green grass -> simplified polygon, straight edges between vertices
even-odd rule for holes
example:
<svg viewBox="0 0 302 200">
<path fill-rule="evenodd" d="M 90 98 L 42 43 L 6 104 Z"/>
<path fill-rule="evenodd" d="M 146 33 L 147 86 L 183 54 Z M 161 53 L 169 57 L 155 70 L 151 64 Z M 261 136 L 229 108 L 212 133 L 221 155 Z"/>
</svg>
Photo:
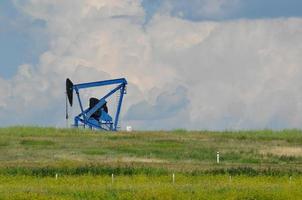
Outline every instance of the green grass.
<svg viewBox="0 0 302 200">
<path fill-rule="evenodd" d="M 222 132 L 177 130 L 168 132 L 162 131 L 135 132 L 131 133 L 121 132 L 117 133 L 99 132 L 75 129 L 65 129 L 26 127 L 0 128 L 0 199 L 125 199 L 267 199 L 302 199 L 302 132 L 298 130 L 273 131 L 269 130 L 255 131 L 226 131 Z M 170 183 L 172 173 L 176 173 L 177 181 L 174 185 Z M 116 183 L 111 186 L 111 176 L 112 172 L 117 177 Z M 220 164 L 216 163 L 216 151 L 220 152 Z M 55 174 L 59 174 L 59 180 L 54 179 Z M 290 176 L 294 177 L 292 181 L 288 181 Z M 228 180 L 231 175 L 233 180 Z"/>
<path fill-rule="evenodd" d="M 64 129 L 24 127 L 0 128 L 0 168 L 16 166 L 21 167 L 36 167 L 43 166 L 56 167 L 65 166 L 66 163 L 73 166 L 100 165 L 113 166 L 117 165 L 121 166 L 126 165 L 152 167 L 156 168 L 161 167 L 171 170 L 183 172 L 190 172 L 196 170 L 207 170 L 219 167 L 226 168 L 247 167 L 265 169 L 275 169 L 282 171 L 298 170 L 302 169 L 302 135 L 301 131 L 295 130 L 289 130 L 274 132 L 269 130 L 257 131 L 233 132 L 229 131 L 223 132 L 211 132 L 207 131 L 193 132 L 182 130 L 178 130 L 170 132 L 159 132 L 109 133 L 72 129 Z M 216 151 L 220 151 L 221 162 L 220 166 L 216 164 Z"/>
<path fill-rule="evenodd" d="M 302 177 L 297 178 L 293 177 L 291 181 L 289 177 L 265 177 L 261 176 L 253 177 L 241 176 L 231 177 L 223 175 L 211 176 L 187 176 L 176 174 L 174 185 L 171 176 L 164 175 L 160 176 L 148 176 L 144 175 L 126 176 L 115 176 L 112 184 L 111 176 L 58 176 L 57 180 L 53 177 L 38 178 L 31 176 L 0 176 L 0 199 L 203 199 L 207 200 L 216 199 L 247 199 L 277 199 L 302 199 L 302 193 L 301 187 L 302 183 Z"/>
<path fill-rule="evenodd" d="M 46 140 L 21 140 L 20 144 L 22 145 L 34 147 L 32 146 L 45 146 L 52 145 L 56 144 L 52 141 Z"/>
</svg>

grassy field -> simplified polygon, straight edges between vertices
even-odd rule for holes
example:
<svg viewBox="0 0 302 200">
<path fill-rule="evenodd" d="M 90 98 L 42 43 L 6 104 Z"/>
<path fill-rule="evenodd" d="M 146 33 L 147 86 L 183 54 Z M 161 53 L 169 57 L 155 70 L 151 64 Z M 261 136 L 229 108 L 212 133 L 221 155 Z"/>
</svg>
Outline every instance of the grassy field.
<svg viewBox="0 0 302 200">
<path fill-rule="evenodd" d="M 302 132 L 297 130 L 289 130 L 274 132 L 269 130 L 236 132 L 227 131 L 223 132 L 211 132 L 207 131 L 195 132 L 189 132 L 182 130 L 177 130 L 169 132 L 160 132 L 106 133 L 72 129 L 34 128 L 15 127 L 0 129 L 0 199 L 123 199 L 258 199 L 302 199 Z M 220 164 L 216 163 L 216 151 L 220 151 Z M 173 172 L 176 176 L 174 185 L 172 179 Z M 115 174 L 113 184 L 111 174 Z M 58 179 L 54 179 L 57 173 Z"/>
<path fill-rule="evenodd" d="M 110 176 L 93 176 L 89 175 L 81 176 L 64 176 L 57 179 L 50 177 L 14 176 L 8 176 L 0 177 L 1 183 L 1 189 L 0 199 L 9 199 L 161 199 L 165 200 L 170 199 L 202 199 L 206 200 L 217 199 L 265 199 L 269 200 L 274 199 L 293 199 L 291 200 L 301 199 L 302 195 L 301 185 L 302 183 L 302 178 L 294 178 L 290 181 L 287 177 L 268 177 L 258 176 L 254 177 L 242 176 L 238 176 L 230 178 L 224 175 L 190 176 L 176 174 L 175 184 L 172 183 L 172 177 L 168 176 L 148 176 L 144 175 L 126 176 L 116 176 L 113 183 Z"/>
</svg>

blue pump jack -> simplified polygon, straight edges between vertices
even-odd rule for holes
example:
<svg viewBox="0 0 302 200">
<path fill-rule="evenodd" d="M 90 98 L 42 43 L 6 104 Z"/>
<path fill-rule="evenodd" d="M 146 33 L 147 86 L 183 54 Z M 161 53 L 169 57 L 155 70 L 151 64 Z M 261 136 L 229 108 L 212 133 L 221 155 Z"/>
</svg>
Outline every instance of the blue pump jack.
<svg viewBox="0 0 302 200">
<path fill-rule="evenodd" d="M 102 81 L 85 83 L 75 84 L 69 79 L 66 79 L 66 119 L 68 119 L 68 107 L 67 98 L 70 106 L 73 106 L 73 93 L 76 93 L 81 112 L 81 113 L 75 116 L 74 121 L 74 126 L 79 127 L 80 125 L 94 129 L 110 131 L 118 131 L 118 126 L 119 118 L 123 100 L 123 98 L 126 93 L 126 88 L 127 82 L 125 78 L 115 79 Z M 104 96 L 100 98 L 90 98 L 89 104 L 88 108 L 84 109 L 80 95 L 80 90 L 85 89 L 97 87 L 108 86 L 110 85 L 115 85 L 116 87 L 109 92 Z M 119 93 L 118 96 L 119 96 L 117 106 L 116 112 L 114 118 L 108 113 L 107 100 L 110 96 L 114 95 L 115 93 Z"/>
</svg>

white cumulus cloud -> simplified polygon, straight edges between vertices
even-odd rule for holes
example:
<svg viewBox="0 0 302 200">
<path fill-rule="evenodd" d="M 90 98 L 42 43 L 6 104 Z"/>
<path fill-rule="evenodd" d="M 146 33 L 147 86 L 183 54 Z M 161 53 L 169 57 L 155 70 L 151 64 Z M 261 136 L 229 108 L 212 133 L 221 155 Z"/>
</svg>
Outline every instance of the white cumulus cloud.
<svg viewBox="0 0 302 200">
<path fill-rule="evenodd" d="M 37 124 L 64 125 L 64 82 L 66 77 L 70 77 L 74 82 L 93 81 L 121 77 L 125 77 L 130 81 L 123 111 L 124 124 L 131 124 L 138 129 L 167 129 L 174 128 L 207 129 L 278 128 L 300 128 L 302 119 L 302 97 L 300 93 L 302 86 L 302 42 L 302 18 L 285 18 L 266 20 L 241 20 L 217 22 L 206 21 L 200 22 L 190 21 L 160 12 L 144 27 L 144 12 L 139 0 L 90 1 L 78 0 L 72 1 L 28 0 L 24 1 L 14 0 L 17 7 L 32 18 L 46 21 L 45 30 L 48 34 L 48 50 L 41 55 L 38 64 L 34 65 L 30 63 L 20 66 L 16 76 L 10 80 L 0 79 L 0 118 L 3 124 Z M 216 14 L 226 1 L 214 1 L 218 5 L 209 5 L 208 12 Z"/>
<path fill-rule="evenodd" d="M 161 9 L 160 7 L 161 12 L 168 12 L 175 16 L 185 18 L 189 18 L 197 20 L 204 19 L 221 19 L 229 16 L 236 12 L 241 6 L 243 0 L 192 0 L 188 1 L 178 0 L 164 0 L 161 4 Z"/>
</svg>

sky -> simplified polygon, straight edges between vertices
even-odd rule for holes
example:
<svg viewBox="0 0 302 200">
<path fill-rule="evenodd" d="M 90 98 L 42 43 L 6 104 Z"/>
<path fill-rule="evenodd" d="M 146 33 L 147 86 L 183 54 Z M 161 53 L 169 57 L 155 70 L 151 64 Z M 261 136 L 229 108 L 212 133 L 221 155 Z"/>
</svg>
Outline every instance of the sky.
<svg viewBox="0 0 302 200">
<path fill-rule="evenodd" d="M 65 104 L 64 89 L 65 79 L 69 77 L 76 82 L 94 81 L 122 77 L 126 77 L 129 83 L 128 92 L 122 112 L 122 126 L 131 125 L 136 129 L 144 130 L 157 129 L 174 129 L 181 128 L 198 130 L 203 129 L 215 130 L 236 129 L 271 129 L 302 128 L 302 65 L 302 1 L 296 0 L 157 0 L 0 0 L 0 126 L 26 125 L 55 126 L 65 126 Z M 83 96 L 97 95 L 93 92 L 85 91 Z M 73 114 L 78 111 L 74 107 Z"/>
</svg>

